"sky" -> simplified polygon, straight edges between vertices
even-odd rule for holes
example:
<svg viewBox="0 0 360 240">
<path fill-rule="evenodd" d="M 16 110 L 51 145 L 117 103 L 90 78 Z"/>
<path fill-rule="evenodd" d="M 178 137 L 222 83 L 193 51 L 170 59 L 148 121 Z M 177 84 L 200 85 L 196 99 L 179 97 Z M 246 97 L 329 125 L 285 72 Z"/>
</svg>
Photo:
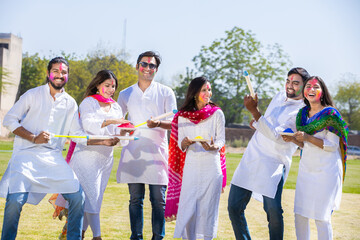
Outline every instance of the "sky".
<svg viewBox="0 0 360 240">
<path fill-rule="evenodd" d="M 37 0 L 0 0 L 0 32 L 14 34 L 23 38 L 23 52 L 31 54 L 38 53 L 42 56 L 52 56 L 59 55 L 61 51 L 83 57 L 88 53 L 101 46 L 111 49 L 119 50 L 124 48 L 129 55 L 128 61 L 135 66 L 137 55 L 148 50 L 154 50 L 160 53 L 163 61 L 158 71 L 157 78 L 170 84 L 176 75 L 185 73 L 186 67 L 194 68 L 192 60 L 194 56 L 198 55 L 202 46 L 210 46 L 213 41 L 225 37 L 225 32 L 236 26 L 253 33 L 258 41 L 264 46 L 278 43 L 289 56 L 294 67 L 300 66 L 306 68 L 310 74 L 322 77 L 330 88 L 335 87 L 345 73 L 353 73 L 360 77 L 360 0 L 354 0 L 230 0 L 155 0 L 151 1 L 137 0 L 104 0 L 100 1 L 86 0 L 65 0 L 59 1 Z"/>
</svg>

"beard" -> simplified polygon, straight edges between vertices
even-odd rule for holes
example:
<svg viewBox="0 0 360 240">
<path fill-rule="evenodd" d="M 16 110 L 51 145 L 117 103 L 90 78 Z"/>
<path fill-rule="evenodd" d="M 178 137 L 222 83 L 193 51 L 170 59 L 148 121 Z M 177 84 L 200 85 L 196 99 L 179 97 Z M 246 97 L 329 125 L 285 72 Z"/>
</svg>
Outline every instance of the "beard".
<svg viewBox="0 0 360 240">
<path fill-rule="evenodd" d="M 290 89 L 293 90 L 293 93 L 288 93 L 288 91 L 286 91 L 286 94 L 287 98 L 296 98 L 300 96 L 301 95 L 301 91 L 300 94 L 297 94 L 295 90 L 294 89 Z"/>
<path fill-rule="evenodd" d="M 289 98 L 293 98 L 297 97 L 295 93 L 290 93 L 286 92 L 286 96 Z"/>
<path fill-rule="evenodd" d="M 60 90 L 65 86 L 66 82 L 65 83 L 64 78 L 57 78 L 53 80 L 59 79 L 63 80 L 63 83 L 59 85 L 55 85 L 55 83 L 48 78 L 48 81 L 54 89 L 59 90 Z"/>
</svg>

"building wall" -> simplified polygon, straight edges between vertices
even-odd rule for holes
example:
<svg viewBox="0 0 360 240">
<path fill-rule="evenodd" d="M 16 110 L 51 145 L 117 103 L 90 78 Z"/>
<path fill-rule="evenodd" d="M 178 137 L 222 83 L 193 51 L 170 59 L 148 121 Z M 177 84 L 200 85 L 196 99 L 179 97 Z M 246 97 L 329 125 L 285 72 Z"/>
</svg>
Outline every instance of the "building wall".
<svg viewBox="0 0 360 240">
<path fill-rule="evenodd" d="M 17 94 L 21 76 L 22 56 L 22 39 L 10 33 L 0 33 L 0 67 L 9 74 L 7 77 L 3 77 L 3 82 L 7 83 L 2 90 L 0 96 L 0 111 L 1 127 L 0 136 L 7 136 L 9 132 L 7 129 L 2 126 L 3 117 L 14 104 L 16 99 Z M 3 47 L 8 44 L 8 48 Z"/>
</svg>

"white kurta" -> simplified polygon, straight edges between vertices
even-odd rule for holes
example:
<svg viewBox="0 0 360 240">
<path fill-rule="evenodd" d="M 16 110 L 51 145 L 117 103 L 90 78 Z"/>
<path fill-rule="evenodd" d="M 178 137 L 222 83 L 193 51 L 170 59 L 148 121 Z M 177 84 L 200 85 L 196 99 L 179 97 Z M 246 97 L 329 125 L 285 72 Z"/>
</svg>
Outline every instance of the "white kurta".
<svg viewBox="0 0 360 240">
<path fill-rule="evenodd" d="M 304 145 L 301 159 L 299 164 L 299 168 L 296 186 L 294 212 L 305 217 L 318 220 L 329 221 L 331 217 L 332 210 L 339 210 L 342 192 L 342 179 L 343 171 L 341 153 L 339 145 L 339 137 L 335 134 L 326 130 L 315 134 L 313 136 L 324 140 L 324 148 L 322 149 L 308 142 L 304 142 Z"/>
<path fill-rule="evenodd" d="M 138 141 L 131 141 L 122 150 L 121 156 L 117 173 L 117 183 L 141 183 L 150 184 L 167 185 L 168 181 L 168 175 L 167 171 L 168 165 L 168 149 L 167 130 L 160 128 L 155 128 L 151 129 L 144 125 L 135 131 L 134 136 L 139 137 Z M 122 109 L 124 114 L 128 113 L 128 119 L 135 125 L 139 124 L 146 121 L 151 117 L 155 117 L 162 114 L 176 109 L 176 99 L 172 90 L 168 87 L 156 82 L 152 81 L 151 85 L 143 92 L 139 87 L 137 83 L 119 93 L 118 102 Z"/>
<path fill-rule="evenodd" d="M 70 165 L 77 176 L 86 196 L 85 203 L 85 212 L 92 213 L 99 213 L 100 211 L 103 195 L 109 179 L 113 164 L 113 147 L 100 145 L 98 146 L 91 146 L 77 145 L 70 162 Z M 111 135 L 120 134 L 116 124 L 112 124 L 105 127 L 101 128 L 102 123 L 107 119 L 118 119 L 123 117 L 123 115 L 120 107 L 116 102 L 112 104 L 108 113 L 102 110 L 98 101 L 91 97 L 87 97 L 82 102 L 79 107 L 81 125 L 88 135 Z"/>
<path fill-rule="evenodd" d="M 71 193 L 79 190 L 79 183 L 73 171 L 61 155 L 66 138 L 53 138 L 46 144 L 35 144 L 16 135 L 14 142 L 13 149 L 13 153 L 5 173 L 1 180 L 0 187 L 0 197 L 6 197 L 7 193 L 30 192 L 27 203 L 38 204 L 47 193 Z M 63 135 L 84 135 L 78 120 L 78 108 L 74 99 L 64 91 L 55 95 L 55 100 L 52 98 L 48 84 L 28 90 L 20 98 L 5 116 L 3 124 L 12 132 L 19 127 L 23 127 L 29 131 L 37 135 L 42 131 L 47 131 L 51 133 Z M 73 139 L 79 143 L 86 143 L 86 139 Z"/>
<path fill-rule="evenodd" d="M 273 98 L 264 115 L 254 125 L 257 129 L 249 142 L 241 161 L 234 173 L 231 184 L 244 188 L 253 192 L 253 197 L 261 201 L 263 195 L 274 199 L 277 188 L 285 169 L 284 178 L 284 184 L 288 175 L 292 160 L 292 156 L 297 149 L 297 145 L 293 143 L 283 141 L 279 133 L 283 131 L 287 128 L 291 128 L 295 133 L 296 129 L 295 123 L 297 114 L 300 108 L 304 106 L 303 100 L 294 100 L 287 98 L 285 92 L 280 92 Z"/>
<path fill-rule="evenodd" d="M 194 236 L 197 238 L 216 238 L 218 223 L 218 210 L 222 184 L 223 175 L 221 170 L 220 155 L 219 151 L 206 151 L 198 141 L 187 148 L 186 154 L 180 198 L 175 230 L 174 234 L 174 238 L 188 238 L 195 239 Z M 217 110 L 212 116 L 197 124 L 195 124 L 183 117 L 179 117 L 178 124 L 178 145 L 181 149 L 181 142 L 186 136 L 192 139 L 198 136 L 208 139 L 214 138 L 214 144 L 222 148 L 225 144 L 225 119 L 222 110 Z"/>
</svg>

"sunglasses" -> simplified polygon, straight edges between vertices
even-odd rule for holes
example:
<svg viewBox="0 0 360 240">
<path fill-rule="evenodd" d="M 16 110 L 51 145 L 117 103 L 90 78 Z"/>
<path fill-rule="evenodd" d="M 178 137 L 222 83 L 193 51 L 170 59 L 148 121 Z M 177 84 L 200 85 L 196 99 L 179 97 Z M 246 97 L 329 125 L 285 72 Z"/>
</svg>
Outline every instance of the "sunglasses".
<svg viewBox="0 0 360 240">
<path fill-rule="evenodd" d="M 146 68 L 148 65 L 150 69 L 156 69 L 157 65 L 150 63 L 151 64 L 144 62 L 140 62 L 139 64 L 144 68 Z"/>
</svg>

